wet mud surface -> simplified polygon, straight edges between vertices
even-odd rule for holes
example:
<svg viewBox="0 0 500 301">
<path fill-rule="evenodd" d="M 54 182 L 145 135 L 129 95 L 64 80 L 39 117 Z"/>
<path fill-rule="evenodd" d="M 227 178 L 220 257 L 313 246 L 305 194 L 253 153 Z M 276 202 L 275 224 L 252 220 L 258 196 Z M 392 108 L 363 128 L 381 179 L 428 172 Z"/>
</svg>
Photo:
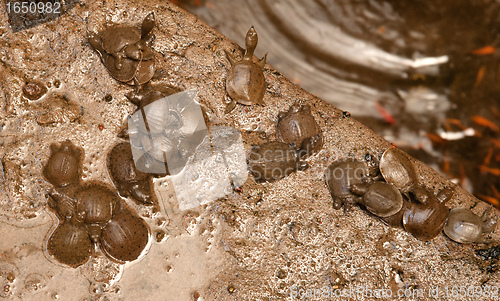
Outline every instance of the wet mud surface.
<svg viewBox="0 0 500 301">
<path fill-rule="evenodd" d="M 0 180 L 0 286 L 0 299 L 23 300 L 284 300 L 301 290 L 344 289 L 348 291 L 384 289 L 397 294 L 400 289 L 416 294 L 419 300 L 434 300 L 428 293 L 437 287 L 443 300 L 450 285 L 500 289 L 497 243 L 464 245 L 452 241 L 441 234 L 429 242 L 419 241 L 402 229 L 389 226 L 355 206 L 347 210 L 334 210 L 331 196 L 324 181 L 324 171 L 334 161 L 346 159 L 363 160 L 368 153 L 376 162 L 390 144 L 347 113 L 301 89 L 268 64 L 263 68 L 267 86 L 262 105 L 245 106 L 238 103 L 230 113 L 224 113 L 230 99 L 226 92 L 226 78 L 231 67 L 225 51 L 240 59 L 244 53 L 242 48 L 187 12 L 168 2 L 148 1 L 139 7 L 131 1 L 88 2 L 81 2 L 59 19 L 13 34 L 5 17 L 0 24 Z M 67 268 L 46 254 L 47 240 L 57 225 L 57 218 L 47 207 L 47 192 L 52 186 L 43 178 L 42 170 L 50 155 L 50 144 L 68 139 L 85 153 L 82 165 L 82 181 L 96 181 L 114 187 L 106 168 L 107 153 L 123 139 L 117 137 L 127 116 L 137 109 L 125 96 L 134 89 L 112 78 L 87 40 L 90 32 L 100 32 L 110 23 L 138 24 L 153 10 L 157 24 L 153 31 L 156 37 L 152 47 L 157 53 L 156 64 L 164 76 L 152 80 L 153 84 L 168 85 L 180 90 L 194 89 L 210 126 L 230 126 L 240 130 L 247 153 L 255 145 L 276 140 L 276 124 L 280 112 L 286 112 L 296 103 L 307 104 L 322 133 L 323 148 L 305 159 L 309 166 L 271 183 L 256 182 L 252 176 L 225 197 L 192 209 L 181 211 L 169 178 L 154 180 L 158 206 L 145 205 L 128 198 L 122 198 L 149 226 L 153 236 L 140 259 L 124 265 L 113 262 L 98 252 L 79 268 Z M 435 194 L 446 187 L 455 187 L 455 192 L 446 206 L 469 208 L 479 216 L 488 206 L 420 161 L 412 160 L 421 185 Z M 23 87 L 29 82 L 42 82 L 48 91 L 36 101 L 23 97 Z M 500 241 L 500 231 L 496 230 L 488 236 L 495 242 Z M 373 300 L 362 293 L 356 300 Z M 496 209 L 489 216 L 500 217 Z M 2 6 L 0 13 L 7 15 Z"/>
</svg>

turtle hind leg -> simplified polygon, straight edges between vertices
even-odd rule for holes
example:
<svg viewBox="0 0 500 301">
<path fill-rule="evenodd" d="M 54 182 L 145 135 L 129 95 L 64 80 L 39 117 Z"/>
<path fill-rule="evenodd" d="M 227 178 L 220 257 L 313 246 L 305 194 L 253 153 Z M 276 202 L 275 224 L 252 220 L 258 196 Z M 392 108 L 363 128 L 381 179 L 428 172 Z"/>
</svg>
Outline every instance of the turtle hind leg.
<svg viewBox="0 0 500 301">
<path fill-rule="evenodd" d="M 266 53 L 264 57 L 257 62 L 256 61 L 256 65 L 257 65 L 261 68 L 263 69 L 266 63 L 266 61 L 268 53 Z"/>
</svg>

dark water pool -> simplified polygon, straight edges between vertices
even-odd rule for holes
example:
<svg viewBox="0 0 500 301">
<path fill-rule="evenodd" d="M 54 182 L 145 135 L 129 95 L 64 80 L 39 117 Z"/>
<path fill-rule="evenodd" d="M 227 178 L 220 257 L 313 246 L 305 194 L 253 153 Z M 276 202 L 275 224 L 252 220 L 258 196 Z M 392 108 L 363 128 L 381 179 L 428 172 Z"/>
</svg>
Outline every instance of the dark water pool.
<svg viewBox="0 0 500 301">
<path fill-rule="evenodd" d="M 428 164 L 481 199 L 500 207 L 500 63 L 500 53 L 497 49 L 500 45 L 500 2 L 486 0 L 474 1 L 422 0 L 412 1 L 368 0 L 355 1 L 343 0 L 178 0 L 174 2 L 195 14 L 225 35 L 243 45 L 245 33 L 252 24 L 258 32 L 260 41 L 255 54 L 260 58 L 268 51 L 268 62 L 303 88 L 347 111 L 377 133 L 412 155 Z"/>
</svg>

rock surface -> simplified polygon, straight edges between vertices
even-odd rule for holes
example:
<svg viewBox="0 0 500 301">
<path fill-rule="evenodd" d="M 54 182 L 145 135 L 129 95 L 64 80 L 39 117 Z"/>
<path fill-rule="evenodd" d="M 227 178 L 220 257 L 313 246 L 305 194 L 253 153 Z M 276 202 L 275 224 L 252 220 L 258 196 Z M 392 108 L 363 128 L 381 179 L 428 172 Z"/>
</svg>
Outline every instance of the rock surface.
<svg viewBox="0 0 500 301">
<path fill-rule="evenodd" d="M 132 1 L 82 1 L 59 19 L 13 34 L 5 17 L 0 22 L 0 196 L 0 278 L 3 288 L 0 294 L 23 300 L 51 300 L 56 296 L 63 300 L 87 300 L 105 296 L 111 300 L 166 300 L 191 300 L 199 296 L 205 300 L 282 300 L 298 294 L 318 297 L 341 291 L 357 300 L 373 300 L 369 292 L 394 296 L 380 299 L 393 300 L 400 293 L 412 294 L 420 300 L 434 300 L 432 293 L 439 293 L 439 298 L 466 296 L 467 288 L 498 293 L 500 283 L 498 243 L 489 245 L 459 245 L 441 234 L 429 242 L 421 242 L 402 229 L 389 227 L 357 207 L 347 211 L 333 209 L 331 197 L 323 178 L 324 169 L 334 161 L 348 158 L 363 159 L 368 152 L 376 161 L 390 144 L 341 110 L 302 90 L 269 65 L 263 69 L 267 85 L 263 106 L 237 106 L 228 114 L 223 114 L 229 99 L 224 84 L 230 67 L 224 51 L 242 57 L 243 49 L 188 13 L 168 2 L 151 0 L 138 5 Z M 253 145 L 276 140 L 277 115 L 297 102 L 308 104 L 323 134 L 323 149 L 307 159 L 310 167 L 272 183 L 256 183 L 251 176 L 243 186 L 226 197 L 188 211 L 180 211 L 168 181 L 158 181 L 156 187 L 160 202 L 159 210 L 128 201 L 157 233 L 167 233 L 166 237 L 152 243 L 148 254 L 132 264 L 120 266 L 97 256 L 83 267 L 73 270 L 59 266 L 44 253 L 47 232 L 55 219 L 46 208 L 45 191 L 51 187 L 42 177 L 42 165 L 48 160 L 50 143 L 68 139 L 84 149 L 86 156 L 83 165 L 84 180 L 97 180 L 112 184 L 105 167 L 106 154 L 120 140 L 117 136 L 124 119 L 136 109 L 124 96 L 134 88 L 113 80 L 87 41 L 88 31 L 99 32 L 109 23 L 137 24 L 153 10 L 157 23 L 153 47 L 157 54 L 157 64 L 164 76 L 152 83 L 169 85 L 182 90 L 194 89 L 211 125 L 233 126 L 241 131 L 248 152 Z M 447 206 L 469 208 L 480 215 L 488 206 L 420 162 L 414 161 L 420 183 L 435 193 L 444 187 L 453 186 L 457 191 Z M 22 96 L 22 89 L 27 81 L 39 81 L 48 85 L 48 93 L 35 102 Z M 39 122 L 49 111 L 56 116 L 52 122 Z M 24 283 L 38 274 L 34 290 Z M 490 234 L 493 241 L 500 242 L 500 229 Z M 1 6 L 0 13 L 6 17 L 5 7 Z M 489 216 L 500 216 L 496 209 Z"/>
</svg>

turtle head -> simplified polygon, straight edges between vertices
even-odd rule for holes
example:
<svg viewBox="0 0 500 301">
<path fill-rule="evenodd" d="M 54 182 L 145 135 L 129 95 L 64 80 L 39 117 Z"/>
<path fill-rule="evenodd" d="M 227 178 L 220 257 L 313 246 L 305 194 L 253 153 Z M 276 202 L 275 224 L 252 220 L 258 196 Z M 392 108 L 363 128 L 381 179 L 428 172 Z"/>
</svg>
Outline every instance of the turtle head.
<svg viewBox="0 0 500 301">
<path fill-rule="evenodd" d="M 245 56 L 246 58 L 250 58 L 254 55 L 253 54 L 258 42 L 258 37 L 256 32 L 253 26 L 248 30 L 245 41 L 246 45 L 246 51 Z"/>
</svg>

